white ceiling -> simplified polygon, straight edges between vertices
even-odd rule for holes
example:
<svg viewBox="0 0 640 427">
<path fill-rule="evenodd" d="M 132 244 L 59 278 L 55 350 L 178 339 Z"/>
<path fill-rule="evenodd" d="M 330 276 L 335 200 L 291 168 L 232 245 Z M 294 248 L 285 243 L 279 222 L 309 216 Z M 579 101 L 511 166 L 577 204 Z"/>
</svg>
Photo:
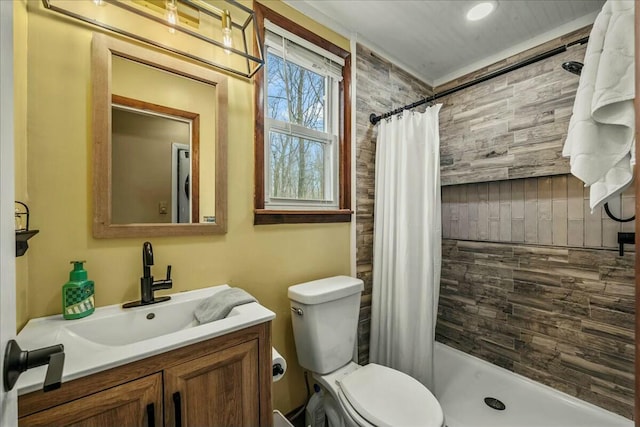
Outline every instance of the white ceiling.
<svg viewBox="0 0 640 427">
<path fill-rule="evenodd" d="M 285 0 L 285 2 L 315 20 L 341 34 L 365 45 L 429 84 L 438 85 L 537 45 L 593 23 L 605 0 L 497 0 L 497 7 L 493 13 L 483 20 L 473 22 L 465 20 L 467 9 L 481 1 L 457 0 L 442 1 L 424 0 Z"/>
</svg>

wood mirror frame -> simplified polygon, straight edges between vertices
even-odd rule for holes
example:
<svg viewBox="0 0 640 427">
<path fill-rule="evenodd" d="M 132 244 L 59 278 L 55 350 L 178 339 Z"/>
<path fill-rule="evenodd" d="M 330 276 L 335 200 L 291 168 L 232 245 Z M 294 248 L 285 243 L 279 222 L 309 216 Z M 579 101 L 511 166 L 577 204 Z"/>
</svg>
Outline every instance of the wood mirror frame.
<svg viewBox="0 0 640 427">
<path fill-rule="evenodd" d="M 156 50 L 109 37 L 103 34 L 94 33 L 92 42 L 93 124 L 93 237 L 100 238 L 173 236 L 217 234 L 226 233 L 227 199 L 227 116 L 228 86 L 227 77 L 214 71 L 161 52 Z M 152 223 L 116 224 L 112 223 L 112 137 L 111 133 L 112 121 L 112 59 L 114 55 L 156 68 L 167 72 L 215 86 L 216 97 L 211 101 L 215 103 L 216 122 L 215 131 L 215 223 Z M 208 166 L 200 162 L 200 171 Z"/>
</svg>

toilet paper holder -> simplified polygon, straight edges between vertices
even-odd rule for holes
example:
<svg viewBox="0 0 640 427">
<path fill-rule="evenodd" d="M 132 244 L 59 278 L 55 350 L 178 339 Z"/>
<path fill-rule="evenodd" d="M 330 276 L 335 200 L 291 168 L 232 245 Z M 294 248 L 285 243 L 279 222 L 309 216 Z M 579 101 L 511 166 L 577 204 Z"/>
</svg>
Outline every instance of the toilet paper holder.
<svg viewBox="0 0 640 427">
<path fill-rule="evenodd" d="M 287 365 L 286 361 L 282 355 L 272 346 L 272 378 L 273 382 L 277 382 L 282 378 L 286 371 Z"/>
<path fill-rule="evenodd" d="M 275 378 L 275 376 L 284 374 L 284 370 L 280 364 L 278 363 L 277 363 L 273 365 L 273 374 L 272 374 Z"/>
</svg>

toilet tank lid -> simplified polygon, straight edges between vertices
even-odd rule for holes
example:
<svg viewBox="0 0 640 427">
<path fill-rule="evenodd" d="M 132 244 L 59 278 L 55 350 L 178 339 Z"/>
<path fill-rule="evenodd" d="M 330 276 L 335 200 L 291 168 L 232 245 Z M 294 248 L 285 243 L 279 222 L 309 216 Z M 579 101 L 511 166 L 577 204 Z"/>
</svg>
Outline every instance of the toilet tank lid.
<svg viewBox="0 0 640 427">
<path fill-rule="evenodd" d="M 300 303 L 309 305 L 318 304 L 338 299 L 361 292 L 364 288 L 363 281 L 359 279 L 347 276 L 335 276 L 328 278 L 312 281 L 292 286 L 288 288 L 288 296 L 290 300 Z"/>
</svg>

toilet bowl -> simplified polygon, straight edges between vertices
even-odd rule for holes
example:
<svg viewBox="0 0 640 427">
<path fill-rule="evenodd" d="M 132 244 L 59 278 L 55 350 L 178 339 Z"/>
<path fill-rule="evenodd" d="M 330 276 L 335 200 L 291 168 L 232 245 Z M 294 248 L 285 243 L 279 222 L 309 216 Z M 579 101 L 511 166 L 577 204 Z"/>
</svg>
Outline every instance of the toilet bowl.
<svg viewBox="0 0 640 427">
<path fill-rule="evenodd" d="M 393 369 L 372 363 L 364 366 L 351 362 L 346 366 L 326 375 L 313 374 L 313 378 L 323 387 L 338 405 L 343 419 L 343 425 L 329 427 L 396 427 L 402 426 L 425 427 L 441 427 L 445 426 L 443 412 L 437 400 L 429 390 L 414 378 Z"/>
<path fill-rule="evenodd" d="M 393 369 L 373 363 L 361 366 L 351 361 L 355 340 L 360 300 L 363 284 L 361 280 L 345 276 L 337 276 L 290 287 L 288 293 L 291 303 L 294 337 L 300 365 L 311 372 L 316 382 L 326 390 L 325 401 L 332 413 L 337 409 L 340 416 L 338 420 L 329 419 L 333 427 L 444 427 L 444 416 L 438 401 L 426 387 L 410 376 Z"/>
</svg>

